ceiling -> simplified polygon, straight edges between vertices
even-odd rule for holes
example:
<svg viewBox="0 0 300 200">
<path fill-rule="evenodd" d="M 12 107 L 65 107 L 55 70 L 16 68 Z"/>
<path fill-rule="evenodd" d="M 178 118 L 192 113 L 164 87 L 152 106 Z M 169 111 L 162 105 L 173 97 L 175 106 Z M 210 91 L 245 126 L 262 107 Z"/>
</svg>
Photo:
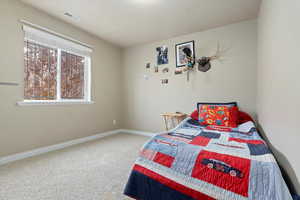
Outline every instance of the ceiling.
<svg viewBox="0 0 300 200">
<path fill-rule="evenodd" d="M 83 29 L 103 39 L 122 47 L 126 47 L 144 43 L 166 39 L 181 35 L 200 31 L 241 21 L 256 18 L 259 8 L 261 0 L 20 0 L 47 13 Z M 66 12 L 71 13 L 75 18 L 71 18 L 64 15 Z"/>
</svg>

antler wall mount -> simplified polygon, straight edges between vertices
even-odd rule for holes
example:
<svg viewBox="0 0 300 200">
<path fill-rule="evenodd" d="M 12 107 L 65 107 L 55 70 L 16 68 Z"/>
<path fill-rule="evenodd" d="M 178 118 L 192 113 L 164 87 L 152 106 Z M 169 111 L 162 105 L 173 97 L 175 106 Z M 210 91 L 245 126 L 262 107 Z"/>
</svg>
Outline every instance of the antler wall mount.
<svg viewBox="0 0 300 200">
<path fill-rule="evenodd" d="M 227 49 L 222 49 L 220 46 L 219 42 L 218 41 L 216 52 L 211 56 L 204 56 L 198 59 L 195 59 L 189 54 L 190 52 L 186 50 L 187 51 L 183 51 L 186 55 L 187 60 L 187 64 L 183 67 L 180 68 L 182 69 L 177 69 L 177 71 L 175 71 L 175 74 L 180 74 L 184 72 L 187 72 L 187 81 L 189 81 L 189 73 L 194 70 L 194 66 L 196 62 L 198 65 L 198 70 L 202 72 L 206 72 L 210 70 L 211 68 L 211 61 L 217 60 L 221 63 L 224 59 L 224 54 L 229 50 Z"/>
<path fill-rule="evenodd" d="M 217 49 L 214 55 L 213 55 L 209 57 L 201 57 L 201 58 L 197 60 L 198 66 L 198 70 L 204 72 L 206 72 L 211 69 L 211 61 L 216 60 L 220 61 L 221 63 L 223 60 L 223 56 L 226 52 L 229 49 L 221 49 L 219 42 L 217 45 Z"/>
</svg>

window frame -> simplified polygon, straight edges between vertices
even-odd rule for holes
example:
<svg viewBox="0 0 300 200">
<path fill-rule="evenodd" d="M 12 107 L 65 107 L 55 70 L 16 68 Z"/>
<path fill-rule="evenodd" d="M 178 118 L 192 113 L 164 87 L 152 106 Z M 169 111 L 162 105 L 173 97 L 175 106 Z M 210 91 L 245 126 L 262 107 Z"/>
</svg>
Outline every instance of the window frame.
<svg viewBox="0 0 300 200">
<path fill-rule="evenodd" d="M 35 40 L 29 39 L 24 39 L 24 41 L 28 41 L 36 44 L 55 49 L 57 50 L 57 64 L 56 69 L 57 67 L 56 84 L 56 99 L 54 100 L 33 100 L 25 99 L 25 94 L 23 94 L 23 101 L 18 102 L 17 104 L 21 106 L 26 105 L 56 105 L 77 104 L 92 104 L 94 103 L 91 98 L 91 56 L 81 55 L 78 53 L 73 52 L 69 50 L 40 42 Z M 84 67 L 84 98 L 82 99 L 62 99 L 61 96 L 61 51 L 85 58 Z M 24 79 L 25 74 L 23 74 L 23 90 L 24 88 L 24 83 L 25 85 Z M 23 67 L 25 67 L 25 63 L 24 62 Z"/>
</svg>

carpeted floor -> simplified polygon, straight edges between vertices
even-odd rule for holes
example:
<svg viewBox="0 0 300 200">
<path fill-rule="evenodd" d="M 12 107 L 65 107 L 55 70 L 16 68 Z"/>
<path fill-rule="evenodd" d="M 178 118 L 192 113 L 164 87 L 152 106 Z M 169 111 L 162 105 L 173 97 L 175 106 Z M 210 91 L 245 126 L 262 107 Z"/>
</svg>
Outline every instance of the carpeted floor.
<svg viewBox="0 0 300 200">
<path fill-rule="evenodd" d="M 116 134 L 118 135 L 109 136 L 95 141 L 82 144 L 61 150 L 11 163 L 0 167 L 0 200 L 124 200 L 130 199 L 122 195 L 124 186 L 126 182 L 133 163 L 137 157 L 138 152 L 141 147 L 149 138 L 141 136 L 126 134 Z"/>
</svg>

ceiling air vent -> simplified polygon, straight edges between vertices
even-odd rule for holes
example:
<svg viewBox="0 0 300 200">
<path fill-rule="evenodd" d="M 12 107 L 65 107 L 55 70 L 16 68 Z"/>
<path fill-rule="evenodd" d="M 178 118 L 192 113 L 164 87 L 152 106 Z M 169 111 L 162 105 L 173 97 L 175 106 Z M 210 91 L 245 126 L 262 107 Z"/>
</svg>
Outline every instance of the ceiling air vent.
<svg viewBox="0 0 300 200">
<path fill-rule="evenodd" d="M 65 12 L 64 15 L 69 18 L 76 21 L 79 21 L 79 17 L 75 16 L 69 12 Z"/>
<path fill-rule="evenodd" d="M 71 13 L 67 12 L 65 12 L 64 15 L 68 17 L 71 17 L 72 19 L 73 15 Z"/>
</svg>

